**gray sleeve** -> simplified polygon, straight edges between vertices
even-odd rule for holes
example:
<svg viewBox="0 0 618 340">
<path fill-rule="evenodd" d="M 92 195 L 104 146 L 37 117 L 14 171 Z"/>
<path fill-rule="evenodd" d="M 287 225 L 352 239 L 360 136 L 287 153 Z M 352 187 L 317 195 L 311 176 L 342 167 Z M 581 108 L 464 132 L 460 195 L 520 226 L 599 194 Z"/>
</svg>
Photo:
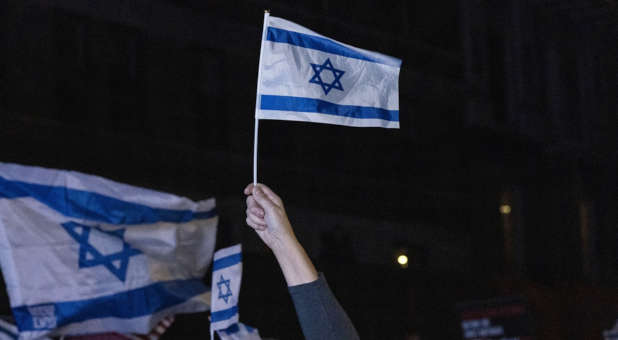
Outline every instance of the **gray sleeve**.
<svg viewBox="0 0 618 340">
<path fill-rule="evenodd" d="M 359 339 L 357 332 L 348 316 L 336 299 L 329 287 L 322 273 L 320 273 L 318 280 L 308 283 L 289 287 L 289 291 L 291 295 L 297 314 L 299 322 L 306 340 L 349 340 Z"/>
</svg>

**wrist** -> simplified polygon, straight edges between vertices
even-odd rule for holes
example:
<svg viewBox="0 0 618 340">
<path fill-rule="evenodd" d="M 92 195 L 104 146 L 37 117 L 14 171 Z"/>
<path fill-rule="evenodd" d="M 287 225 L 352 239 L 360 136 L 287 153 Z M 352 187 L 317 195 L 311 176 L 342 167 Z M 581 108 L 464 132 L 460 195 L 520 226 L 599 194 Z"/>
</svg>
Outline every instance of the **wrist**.
<svg viewBox="0 0 618 340">
<path fill-rule="evenodd" d="M 313 264 L 302 246 L 294 236 L 282 242 L 276 247 L 271 248 L 278 262 L 283 273 L 288 286 L 294 286 L 307 283 L 312 282 L 318 279 L 318 274 Z"/>
<path fill-rule="evenodd" d="M 303 248 L 302 247 L 296 238 L 294 234 L 292 234 L 276 239 L 270 246 L 273 253 L 277 258 L 282 257 L 289 257 L 294 253 L 299 251 L 299 248 Z"/>
</svg>

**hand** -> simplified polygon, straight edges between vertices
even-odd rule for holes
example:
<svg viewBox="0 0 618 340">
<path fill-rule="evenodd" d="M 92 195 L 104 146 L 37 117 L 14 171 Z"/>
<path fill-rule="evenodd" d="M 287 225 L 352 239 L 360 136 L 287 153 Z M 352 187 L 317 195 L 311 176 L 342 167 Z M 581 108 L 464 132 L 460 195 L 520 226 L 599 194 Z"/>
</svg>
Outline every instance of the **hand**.
<svg viewBox="0 0 618 340">
<path fill-rule="evenodd" d="M 243 190 L 247 197 L 246 223 L 253 228 L 266 245 L 272 250 L 279 264 L 288 285 L 293 286 L 315 281 L 318 277 L 317 271 L 305 251 L 296 238 L 284 208 L 282 200 L 269 188 L 262 184 L 250 184 Z"/>
<path fill-rule="evenodd" d="M 286 213 L 281 198 L 265 185 L 261 184 L 254 185 L 250 183 L 244 190 L 244 194 L 247 195 L 246 202 L 247 206 L 246 215 L 247 213 L 246 223 L 255 230 L 258 235 L 267 246 L 275 252 L 280 249 L 291 243 L 297 242 L 292 228 Z"/>
</svg>

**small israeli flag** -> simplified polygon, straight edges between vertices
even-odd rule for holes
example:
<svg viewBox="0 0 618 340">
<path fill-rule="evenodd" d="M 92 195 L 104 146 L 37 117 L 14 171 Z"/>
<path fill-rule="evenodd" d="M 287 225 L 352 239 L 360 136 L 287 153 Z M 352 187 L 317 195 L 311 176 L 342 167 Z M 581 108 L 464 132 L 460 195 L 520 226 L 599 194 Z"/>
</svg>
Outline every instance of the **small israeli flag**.
<svg viewBox="0 0 618 340">
<path fill-rule="evenodd" d="M 210 291 L 201 281 L 211 261 L 216 237 L 217 219 L 214 199 L 197 202 L 170 194 L 144 189 L 81 173 L 0 163 L 0 264 L 7 288 L 12 312 L 18 326 L 20 339 L 32 339 L 47 336 L 116 332 L 147 334 L 162 318 L 179 313 L 204 311 L 209 309 Z"/>
<path fill-rule="evenodd" d="M 217 332 L 221 340 L 261 340 L 259 332 L 256 328 L 251 327 L 239 322 L 232 325 L 225 329 L 218 331 Z"/>
<path fill-rule="evenodd" d="M 212 271 L 211 320 L 211 333 L 216 330 L 226 329 L 231 325 L 237 323 L 239 319 L 238 308 L 238 296 L 240 289 L 242 274 L 242 262 L 241 245 L 238 244 L 233 246 L 217 250 L 214 255 Z"/>
<path fill-rule="evenodd" d="M 398 82 L 401 60 L 375 52 L 365 50 L 348 45 L 323 36 L 292 22 L 266 14 L 258 75 L 258 93 L 256 109 L 256 118 L 282 120 L 303 121 L 361 127 L 399 128 L 399 111 Z"/>
</svg>

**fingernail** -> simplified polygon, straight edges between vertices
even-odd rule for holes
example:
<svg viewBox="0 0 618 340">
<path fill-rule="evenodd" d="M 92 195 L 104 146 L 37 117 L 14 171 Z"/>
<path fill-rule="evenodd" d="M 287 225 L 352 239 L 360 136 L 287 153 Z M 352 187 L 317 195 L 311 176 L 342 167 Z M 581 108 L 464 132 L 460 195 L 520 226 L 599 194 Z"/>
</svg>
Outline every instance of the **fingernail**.
<svg viewBox="0 0 618 340">
<path fill-rule="evenodd" d="M 256 187 L 254 187 L 253 192 L 254 195 L 262 195 L 262 192 L 260 188 Z"/>
</svg>

